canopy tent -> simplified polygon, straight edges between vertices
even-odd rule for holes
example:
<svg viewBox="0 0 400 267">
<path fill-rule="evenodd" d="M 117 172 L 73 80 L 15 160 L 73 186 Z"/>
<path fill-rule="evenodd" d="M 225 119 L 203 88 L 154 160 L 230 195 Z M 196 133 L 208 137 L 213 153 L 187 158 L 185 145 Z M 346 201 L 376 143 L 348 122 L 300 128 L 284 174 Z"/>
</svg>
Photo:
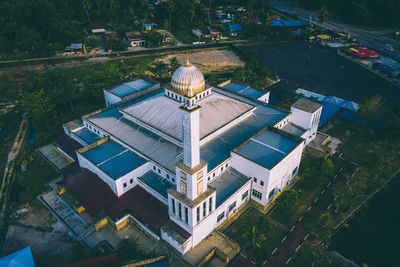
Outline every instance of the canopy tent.
<svg viewBox="0 0 400 267">
<path fill-rule="evenodd" d="M 35 266 L 31 250 L 29 246 L 25 248 L 24 248 L 0 259 L 0 266 L 5 267 L 35 267 Z"/>
</svg>

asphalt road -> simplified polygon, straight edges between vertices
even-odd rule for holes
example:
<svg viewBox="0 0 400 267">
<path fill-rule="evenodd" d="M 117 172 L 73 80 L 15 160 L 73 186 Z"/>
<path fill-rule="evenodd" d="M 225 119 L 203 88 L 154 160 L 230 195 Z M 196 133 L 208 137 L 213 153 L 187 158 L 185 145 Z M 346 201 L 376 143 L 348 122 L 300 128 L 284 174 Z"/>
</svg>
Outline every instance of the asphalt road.
<svg viewBox="0 0 400 267">
<path fill-rule="evenodd" d="M 301 88 L 319 93 L 325 95 L 332 95 L 340 97 L 360 103 L 367 97 L 378 94 L 384 97 L 389 107 L 397 103 L 400 96 L 400 90 L 382 78 L 347 59 L 338 55 L 334 49 L 323 47 L 317 44 L 310 44 L 303 42 L 285 44 L 264 44 L 238 47 L 246 55 L 250 55 L 254 49 L 258 53 L 257 57 L 260 62 L 269 69 L 277 71 L 278 75 L 284 81 L 270 87 L 272 95 L 278 96 L 290 90 Z"/>
<path fill-rule="evenodd" d="M 285 13 L 292 14 L 297 13 L 300 19 L 310 21 L 314 24 L 331 30 L 335 30 L 340 32 L 344 32 L 348 33 L 359 42 L 364 45 L 374 49 L 387 56 L 400 61 L 400 43 L 392 39 L 382 35 L 382 31 L 370 31 L 356 27 L 356 26 L 346 24 L 342 22 L 328 18 L 325 23 L 316 23 L 316 16 L 315 12 L 299 8 L 297 8 L 293 5 L 279 0 L 271 0 L 270 3 L 271 6 Z M 394 47 L 394 51 L 390 51 L 386 49 L 386 44 L 390 44 Z"/>
</svg>

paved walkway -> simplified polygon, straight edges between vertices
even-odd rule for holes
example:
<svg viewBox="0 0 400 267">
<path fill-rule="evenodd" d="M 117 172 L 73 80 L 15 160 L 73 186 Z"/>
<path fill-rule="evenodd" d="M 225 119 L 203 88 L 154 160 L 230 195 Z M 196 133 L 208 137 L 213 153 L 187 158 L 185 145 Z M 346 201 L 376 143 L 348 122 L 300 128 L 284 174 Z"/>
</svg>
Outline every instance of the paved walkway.
<svg viewBox="0 0 400 267">
<path fill-rule="evenodd" d="M 25 137 L 28 127 L 28 122 L 26 119 L 26 114 L 24 114 L 23 118 L 20 124 L 17 136 L 15 138 L 11 149 L 8 155 L 7 163 L 5 168 L 2 182 L 0 190 L 0 203 L 2 202 L 1 212 L 4 212 L 6 208 L 8 199 L 7 196 L 8 188 L 12 175 L 13 177 L 15 161 L 14 160 L 20 152 L 25 139 Z"/>
</svg>

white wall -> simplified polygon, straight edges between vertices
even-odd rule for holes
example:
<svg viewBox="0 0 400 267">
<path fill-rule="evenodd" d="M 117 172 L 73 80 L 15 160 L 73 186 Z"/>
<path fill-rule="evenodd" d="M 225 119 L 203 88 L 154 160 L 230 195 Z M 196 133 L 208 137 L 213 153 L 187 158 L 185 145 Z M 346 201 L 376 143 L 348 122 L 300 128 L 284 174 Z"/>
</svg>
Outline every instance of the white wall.
<svg viewBox="0 0 400 267">
<path fill-rule="evenodd" d="M 146 172 L 150 170 L 150 165 L 148 162 L 140 166 L 132 171 L 121 177 L 115 180 L 108 175 L 95 165 L 92 163 L 79 153 L 77 153 L 79 164 L 81 168 L 85 168 L 99 176 L 113 191 L 118 197 L 120 196 L 138 184 L 137 177 L 143 176 Z M 123 185 L 125 182 L 127 185 L 124 189 Z M 133 183 L 130 183 L 130 179 L 133 179 Z"/>
<path fill-rule="evenodd" d="M 105 101 L 105 105 L 108 106 L 116 103 L 121 101 L 121 98 L 105 90 L 103 90 L 104 94 Z"/>
<path fill-rule="evenodd" d="M 249 200 L 249 196 L 242 201 L 242 195 L 245 191 L 249 190 L 249 195 L 250 197 L 251 182 L 250 180 L 244 185 L 229 198 L 216 209 L 209 214 L 207 213 L 206 217 L 203 218 L 202 208 L 203 202 L 199 204 L 201 208 L 200 211 L 201 217 L 201 221 L 193 227 L 192 242 L 192 246 L 195 247 L 199 243 L 206 237 L 216 228 L 227 219 L 228 216 L 234 212 L 245 202 Z M 226 212 L 225 213 L 224 219 L 217 223 L 217 218 L 222 212 Z M 228 209 L 231 204 L 235 202 L 236 200 L 236 205 L 233 210 L 229 212 Z M 194 210 L 196 212 L 197 205 Z"/>
<path fill-rule="evenodd" d="M 252 188 L 263 194 L 262 195 L 261 199 L 255 197 L 251 194 L 253 199 L 262 205 L 266 205 L 269 201 L 268 197 L 271 190 L 275 188 L 275 187 L 281 190 L 293 177 L 292 172 L 297 166 L 297 171 L 300 164 L 304 143 L 302 143 L 287 155 L 276 165 L 270 170 L 239 155 L 234 152 L 230 152 L 232 157 L 230 164 L 234 168 L 245 175 L 253 178 Z M 256 177 L 257 182 L 253 181 Z M 260 184 L 262 180 L 263 185 Z"/>
<path fill-rule="evenodd" d="M 268 92 L 257 99 L 258 100 L 268 104 L 269 103 L 270 91 L 268 91 Z"/>
</svg>

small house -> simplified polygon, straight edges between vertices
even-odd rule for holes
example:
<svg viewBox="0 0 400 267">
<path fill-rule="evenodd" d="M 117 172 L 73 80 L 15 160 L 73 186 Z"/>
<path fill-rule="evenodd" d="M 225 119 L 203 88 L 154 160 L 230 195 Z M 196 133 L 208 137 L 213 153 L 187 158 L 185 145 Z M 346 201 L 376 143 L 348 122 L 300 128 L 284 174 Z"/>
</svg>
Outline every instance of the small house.
<svg viewBox="0 0 400 267">
<path fill-rule="evenodd" d="M 125 32 L 125 35 L 126 39 L 131 47 L 141 47 L 145 46 L 145 41 L 146 43 L 144 36 L 138 31 L 132 31 L 130 32 Z"/>
</svg>

